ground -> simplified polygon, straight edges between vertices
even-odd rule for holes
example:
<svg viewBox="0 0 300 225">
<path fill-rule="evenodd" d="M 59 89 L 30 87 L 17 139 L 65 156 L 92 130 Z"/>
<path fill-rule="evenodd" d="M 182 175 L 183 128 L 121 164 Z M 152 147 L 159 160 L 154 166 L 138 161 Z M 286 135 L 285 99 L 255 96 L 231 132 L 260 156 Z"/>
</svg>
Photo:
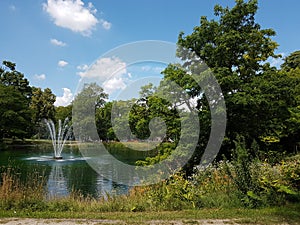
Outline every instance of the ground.
<svg viewBox="0 0 300 225">
<path fill-rule="evenodd" d="M 120 220 L 96 219 L 87 219 L 89 220 L 83 219 L 43 219 L 21 218 L 0 218 L 0 224 L 13 225 L 78 225 L 82 224 L 93 225 L 124 225 L 129 224 L 162 225 L 184 225 L 188 224 L 217 225 L 226 225 L 231 224 L 236 225 L 241 224 L 245 224 L 249 225 L 253 223 L 245 221 L 241 221 L 232 219 L 220 219 L 198 220 L 190 220 L 186 219 L 182 220 L 159 220 L 141 221 L 138 223 L 128 223 L 124 221 Z M 256 222 L 252 224 L 257 224 Z M 288 224 L 287 222 L 283 224 Z"/>
</svg>

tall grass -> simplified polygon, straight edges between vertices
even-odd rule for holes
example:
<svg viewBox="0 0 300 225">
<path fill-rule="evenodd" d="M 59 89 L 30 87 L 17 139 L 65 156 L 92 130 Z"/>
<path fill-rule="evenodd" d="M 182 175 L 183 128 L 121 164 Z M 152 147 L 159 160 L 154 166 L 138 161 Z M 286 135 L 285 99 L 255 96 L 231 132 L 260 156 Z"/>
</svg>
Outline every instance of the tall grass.
<svg viewBox="0 0 300 225">
<path fill-rule="evenodd" d="M 9 167 L 5 168 L 1 174 L 0 197 L 0 204 L 1 208 L 9 210 L 10 209 L 21 209 L 40 210 L 44 208 L 43 200 L 45 195 L 45 191 L 44 189 L 45 183 L 44 176 L 40 175 L 39 173 L 35 172 L 28 174 L 25 180 L 21 180 L 21 174 L 16 171 L 15 172 L 13 168 Z"/>
</svg>

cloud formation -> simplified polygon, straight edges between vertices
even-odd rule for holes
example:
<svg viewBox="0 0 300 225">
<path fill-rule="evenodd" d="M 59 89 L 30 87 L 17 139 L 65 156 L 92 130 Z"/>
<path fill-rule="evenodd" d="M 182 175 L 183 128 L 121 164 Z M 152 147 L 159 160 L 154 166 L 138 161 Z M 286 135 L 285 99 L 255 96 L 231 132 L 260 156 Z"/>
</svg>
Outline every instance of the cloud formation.
<svg viewBox="0 0 300 225">
<path fill-rule="evenodd" d="M 126 73 L 126 63 L 120 60 L 119 58 L 115 57 L 110 57 L 106 58 L 101 58 L 96 61 L 89 69 L 78 73 L 79 76 L 89 78 L 96 78 L 100 80 L 104 80 L 108 79 L 113 76 L 119 76 Z"/>
<path fill-rule="evenodd" d="M 102 26 L 105 30 L 109 30 L 111 28 L 112 24 L 109 22 L 102 19 L 101 18 L 100 22 Z"/>
<path fill-rule="evenodd" d="M 116 78 L 118 77 L 114 77 L 104 82 L 103 85 L 104 92 L 109 93 L 107 94 L 111 94 L 115 91 L 120 89 L 122 90 L 126 88 L 126 85 L 124 81 L 124 78 L 120 77 Z"/>
<path fill-rule="evenodd" d="M 46 75 L 44 74 L 39 74 L 41 75 L 36 74 L 35 76 L 34 74 L 34 79 L 41 81 L 46 79 Z"/>
<path fill-rule="evenodd" d="M 66 46 L 66 43 L 63 42 L 56 39 L 52 39 L 51 38 L 50 43 L 56 46 L 58 46 L 62 47 Z"/>
<path fill-rule="evenodd" d="M 280 68 L 280 67 L 284 62 L 284 58 L 285 58 L 287 54 L 285 53 L 278 53 L 283 57 L 279 58 L 275 58 L 271 57 L 268 61 L 272 67 Z"/>
<path fill-rule="evenodd" d="M 43 3 L 43 9 L 50 15 L 54 22 L 57 26 L 69 29 L 75 32 L 81 33 L 82 35 L 87 36 L 91 35 L 93 29 L 95 29 L 97 24 L 100 23 L 104 29 L 110 29 L 111 25 L 110 23 L 102 19 L 99 21 L 95 16 L 97 9 L 96 10 L 91 2 L 90 2 L 85 6 L 84 2 L 80 0 L 47 0 L 47 3 Z"/>
<path fill-rule="evenodd" d="M 88 65 L 87 64 L 84 64 L 77 66 L 77 69 L 82 71 L 86 71 L 88 69 Z"/>
<path fill-rule="evenodd" d="M 86 65 L 79 66 L 76 68 L 83 71 L 78 72 L 78 75 L 82 77 L 82 78 L 93 79 L 102 84 L 103 90 L 109 94 L 110 94 L 117 90 L 126 88 L 126 82 L 125 82 L 128 77 L 127 70 L 127 66 L 125 62 L 116 57 L 108 57 L 106 58 L 101 58 L 97 60 L 94 64 L 89 67 Z"/>
<path fill-rule="evenodd" d="M 63 88 L 63 96 L 61 97 L 56 97 L 56 100 L 54 104 L 56 106 L 66 106 L 70 104 L 73 99 L 73 95 L 70 89 L 66 88 Z"/>
<path fill-rule="evenodd" d="M 69 64 L 67 63 L 69 62 L 63 61 L 65 60 L 61 60 L 58 62 L 58 66 L 60 67 L 64 67 Z"/>
</svg>

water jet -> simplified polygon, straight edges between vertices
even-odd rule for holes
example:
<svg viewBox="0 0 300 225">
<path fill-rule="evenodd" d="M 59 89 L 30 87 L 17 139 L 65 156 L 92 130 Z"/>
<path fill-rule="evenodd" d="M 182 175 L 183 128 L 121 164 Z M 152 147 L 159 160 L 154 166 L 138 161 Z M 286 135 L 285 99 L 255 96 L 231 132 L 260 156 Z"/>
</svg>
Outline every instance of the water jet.
<svg viewBox="0 0 300 225">
<path fill-rule="evenodd" d="M 62 124 L 61 120 L 58 121 L 58 129 L 56 134 L 56 130 L 54 122 L 50 119 L 45 119 L 45 122 L 48 128 L 52 142 L 54 153 L 53 159 L 58 160 L 63 158 L 61 154 L 66 141 L 69 138 L 70 134 L 70 130 L 71 126 L 69 124 L 69 120 L 67 117 Z"/>
</svg>

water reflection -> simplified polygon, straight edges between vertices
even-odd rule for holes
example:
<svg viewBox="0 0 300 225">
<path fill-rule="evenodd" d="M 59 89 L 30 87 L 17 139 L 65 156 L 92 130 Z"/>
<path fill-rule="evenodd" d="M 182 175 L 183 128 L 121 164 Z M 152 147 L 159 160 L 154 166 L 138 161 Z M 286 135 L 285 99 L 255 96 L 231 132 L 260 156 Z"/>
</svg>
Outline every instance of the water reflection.
<svg viewBox="0 0 300 225">
<path fill-rule="evenodd" d="M 118 195 L 127 193 L 128 189 L 127 186 L 118 184 L 109 179 L 103 177 L 96 172 L 86 163 L 85 158 L 81 157 L 75 157 L 65 154 L 64 159 L 56 160 L 45 156 L 39 157 L 31 157 L 26 159 L 32 163 L 36 162 L 40 164 L 47 163 L 51 168 L 49 175 L 47 175 L 47 195 L 50 197 L 61 197 L 69 195 L 72 192 L 79 193 L 85 196 L 99 197 L 103 196 L 105 197 L 109 194 L 114 194 Z"/>
<path fill-rule="evenodd" d="M 128 187 L 114 182 L 106 176 L 105 178 L 100 175 L 92 169 L 86 161 L 87 159 L 81 156 L 79 152 L 73 149 L 64 149 L 63 159 L 57 160 L 53 159 L 51 147 L 50 149 L 43 148 L 43 151 L 39 151 L 28 147 L 22 151 L 18 150 L 0 151 L 0 166 L 7 166 L 12 159 L 14 160 L 14 164 L 21 168 L 22 176 L 26 176 L 34 171 L 36 171 L 43 175 L 45 180 L 45 188 L 47 191 L 47 196 L 51 197 L 55 196 L 59 197 L 66 196 L 73 192 L 80 193 L 85 196 L 98 197 L 114 194 L 119 195 L 128 193 Z"/>
<path fill-rule="evenodd" d="M 63 173 L 63 169 L 62 164 L 58 163 L 53 163 L 52 166 L 50 174 L 48 179 L 47 186 L 47 193 L 48 197 L 58 197 L 67 196 L 69 193 L 67 182 L 67 180 L 64 175 Z"/>
</svg>

